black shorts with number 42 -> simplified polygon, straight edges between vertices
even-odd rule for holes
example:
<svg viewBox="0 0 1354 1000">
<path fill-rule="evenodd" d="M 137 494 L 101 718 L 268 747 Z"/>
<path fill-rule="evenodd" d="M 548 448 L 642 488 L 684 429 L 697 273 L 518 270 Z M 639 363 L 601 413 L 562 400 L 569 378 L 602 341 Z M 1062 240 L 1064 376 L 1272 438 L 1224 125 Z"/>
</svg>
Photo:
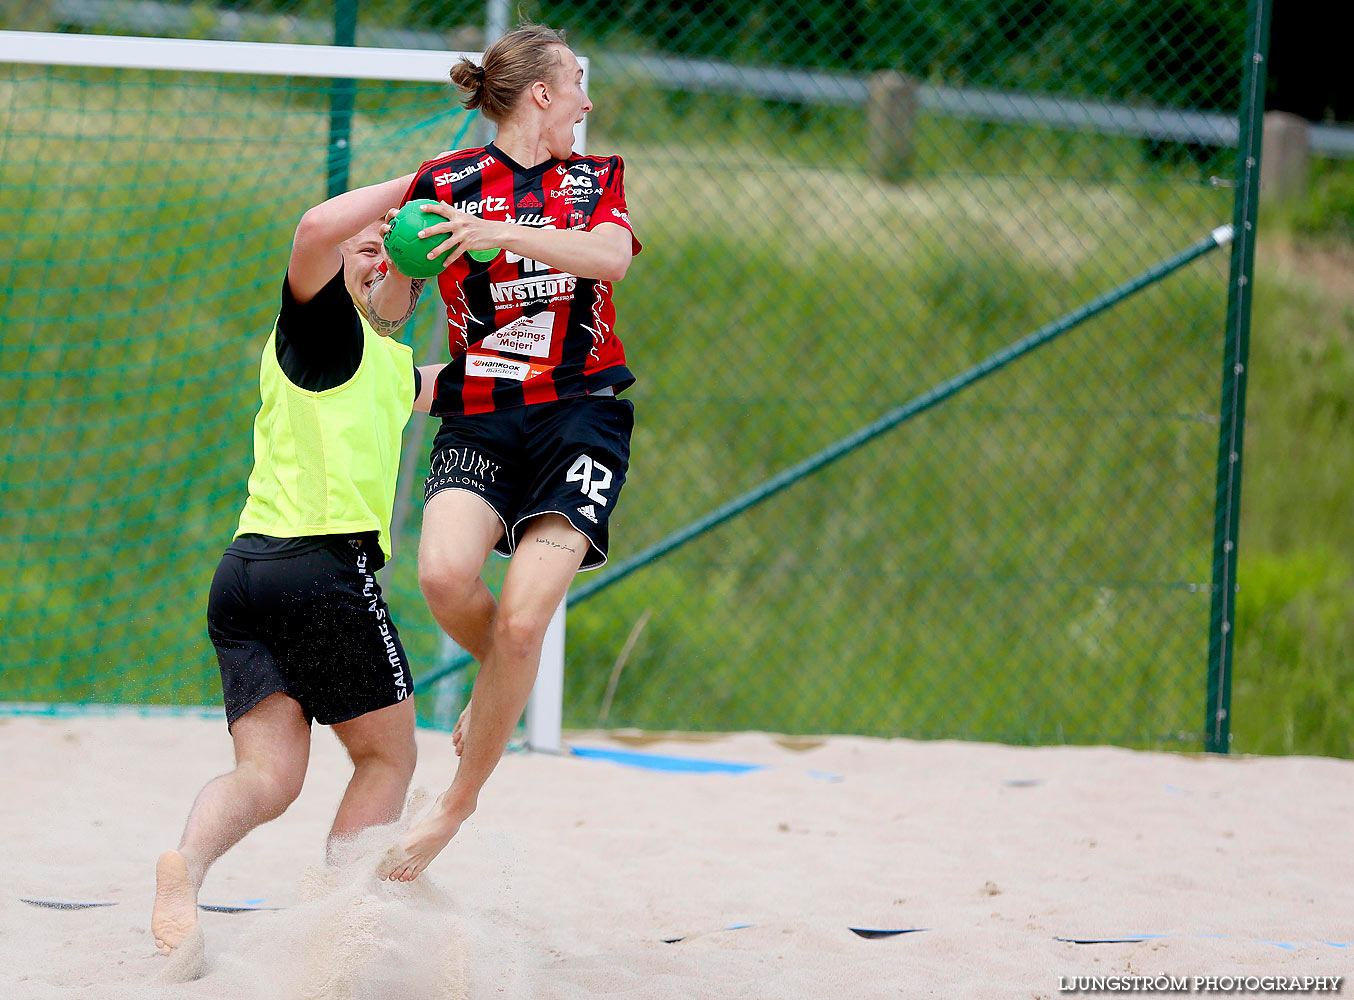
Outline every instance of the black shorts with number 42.
<svg viewBox="0 0 1354 1000">
<path fill-rule="evenodd" d="M 609 519 L 615 508 L 628 468 L 634 405 L 614 396 L 596 394 L 478 414 L 445 417 L 431 449 L 430 472 L 425 484 L 425 503 L 442 490 L 457 489 L 479 496 L 495 511 L 504 528 L 494 550 L 507 557 L 515 551 L 524 523 L 539 514 L 561 513 L 591 543 L 580 568 L 586 571 L 606 564 Z"/>
</svg>

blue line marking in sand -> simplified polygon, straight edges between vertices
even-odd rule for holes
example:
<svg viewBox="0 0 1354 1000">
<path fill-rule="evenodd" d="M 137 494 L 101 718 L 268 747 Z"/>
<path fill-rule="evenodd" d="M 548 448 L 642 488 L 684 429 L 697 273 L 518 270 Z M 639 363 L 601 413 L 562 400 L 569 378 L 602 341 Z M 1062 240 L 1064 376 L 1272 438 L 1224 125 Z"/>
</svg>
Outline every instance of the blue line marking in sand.
<svg viewBox="0 0 1354 1000">
<path fill-rule="evenodd" d="M 722 931 L 733 930 L 755 927 L 755 923 L 736 923 L 711 931 L 703 931 L 677 937 L 659 939 L 664 943 L 676 943 L 693 938 Z"/>
<path fill-rule="evenodd" d="M 576 756 L 607 761 L 643 769 L 677 773 L 712 773 L 741 774 L 766 769 L 768 765 L 676 756 L 588 747 L 570 746 L 570 752 Z M 810 769 L 805 772 L 808 777 L 832 783 L 838 783 L 845 780 L 842 775 L 834 772 Z"/>
<path fill-rule="evenodd" d="M 1103 938 L 1077 938 L 1055 937 L 1056 941 L 1085 945 L 1090 944 L 1108 944 L 1137 943 L 1148 940 L 1165 939 L 1173 936 L 1166 934 L 1136 934 L 1121 937 Z M 1192 936 L 1202 939 L 1249 942 L 1270 945 L 1289 951 L 1304 950 L 1309 947 L 1306 943 L 1298 943 L 1259 938 L 1237 938 L 1229 935 L 1210 933 L 1201 933 Z M 1331 947 L 1346 948 L 1351 946 L 1346 942 L 1322 941 L 1318 943 Z"/>
<path fill-rule="evenodd" d="M 677 773 L 712 773 L 741 774 L 763 769 L 765 765 L 672 756 L 605 749 L 571 746 L 569 752 L 580 757 L 603 760 L 644 769 Z"/>
<path fill-rule="evenodd" d="M 1292 943 L 1263 939 L 1254 939 L 1260 943 L 1270 944 L 1285 950 L 1294 951 L 1298 950 L 1300 946 Z"/>
</svg>

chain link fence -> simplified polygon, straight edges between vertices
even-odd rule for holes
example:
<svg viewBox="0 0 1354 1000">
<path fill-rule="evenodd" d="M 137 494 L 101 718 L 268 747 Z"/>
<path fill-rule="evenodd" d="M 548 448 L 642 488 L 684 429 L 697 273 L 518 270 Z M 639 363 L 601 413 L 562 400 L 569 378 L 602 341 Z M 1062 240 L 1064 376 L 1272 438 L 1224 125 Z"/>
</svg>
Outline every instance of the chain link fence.
<svg viewBox="0 0 1354 1000">
<path fill-rule="evenodd" d="M 563 29 L 590 67 L 589 151 L 623 155 L 631 217 L 646 248 L 617 290 L 618 330 L 637 376 L 632 470 L 612 525 L 612 564 L 576 582 L 568 619 L 565 725 L 676 730 L 761 730 L 1197 748 L 1204 744 L 1228 258 L 1205 241 L 1232 217 L 1248 9 L 1238 0 L 981 0 L 895 4 L 863 0 L 644 4 L 615 0 L 483 6 L 430 2 L 172 4 L 161 0 L 47 0 L 7 7 L 3 28 L 332 43 L 336 24 L 353 17 L 357 45 L 475 50 L 521 14 Z M 422 675 L 421 714 L 445 719 L 449 686 L 465 686 L 421 601 L 412 566 L 420 490 L 402 493 L 403 556 L 385 572 L 392 607 Z M 425 302 L 412 335 L 420 358 L 437 356 L 436 308 Z M 411 478 L 425 474 L 432 427 L 415 423 Z M 452 140 L 432 135 L 404 151 L 408 170 Z M 215 670 L 204 635 L 187 667 L 209 678 Z M 1158 274 L 1151 271 L 1204 241 L 1203 249 Z M 227 519 L 207 557 L 212 562 L 230 534 Z M 1002 355 L 1035 333 L 1038 347 Z"/>
</svg>

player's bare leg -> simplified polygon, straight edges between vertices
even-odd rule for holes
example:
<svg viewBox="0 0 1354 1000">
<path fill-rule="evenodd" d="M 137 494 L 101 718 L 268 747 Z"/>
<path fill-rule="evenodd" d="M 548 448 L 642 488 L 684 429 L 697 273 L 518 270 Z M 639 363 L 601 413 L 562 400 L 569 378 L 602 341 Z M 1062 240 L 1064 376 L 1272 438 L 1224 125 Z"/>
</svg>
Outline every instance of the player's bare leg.
<svg viewBox="0 0 1354 1000">
<path fill-rule="evenodd" d="M 460 490 L 446 490 L 433 496 L 426 504 L 418 558 L 420 586 L 432 614 L 447 634 L 481 664 L 486 661 L 492 641 L 497 602 L 480 575 L 485 561 L 502 532 L 502 524 L 489 506 L 479 497 Z M 461 755 L 469 713 L 468 704 L 458 719 L 452 737 L 456 753 Z"/>
<path fill-rule="evenodd" d="M 338 809 L 327 841 L 327 852 L 332 860 L 335 842 L 371 826 L 392 823 L 401 814 L 416 760 L 414 700 L 411 696 L 397 703 L 332 726 L 354 765 L 354 771 Z"/>
<path fill-rule="evenodd" d="M 484 662 L 492 641 L 497 602 L 481 576 L 484 563 L 503 531 L 502 523 L 489 505 L 478 496 L 460 489 L 448 489 L 434 495 L 425 507 L 418 557 L 419 584 L 432 615 L 447 634 L 480 663 Z"/>
<path fill-rule="evenodd" d="M 464 751 L 464 741 L 469 722 L 470 710 L 471 705 L 467 703 L 458 718 L 453 730 L 452 737 L 454 749 L 457 756 L 461 756 Z"/>
<path fill-rule="evenodd" d="M 490 650 L 476 677 L 472 695 L 474 709 L 473 736 L 468 731 L 454 780 L 428 813 L 383 859 L 378 869 L 382 877 L 405 882 L 416 878 L 449 842 L 476 807 L 479 791 L 494 769 L 525 706 L 536 676 L 546 629 L 587 552 L 588 542 L 562 515 L 545 514 L 528 523 L 505 578 Z"/>
<path fill-rule="evenodd" d="M 197 922 L 197 896 L 209 866 L 252 829 L 280 815 L 299 793 L 308 762 L 310 730 L 299 704 L 280 692 L 269 696 L 238 719 L 231 728 L 236 760 L 235 770 L 211 780 L 199 794 L 192 807 L 178 849 L 162 853 L 156 865 L 157 886 L 151 921 L 152 932 L 163 955 L 182 945 Z"/>
</svg>

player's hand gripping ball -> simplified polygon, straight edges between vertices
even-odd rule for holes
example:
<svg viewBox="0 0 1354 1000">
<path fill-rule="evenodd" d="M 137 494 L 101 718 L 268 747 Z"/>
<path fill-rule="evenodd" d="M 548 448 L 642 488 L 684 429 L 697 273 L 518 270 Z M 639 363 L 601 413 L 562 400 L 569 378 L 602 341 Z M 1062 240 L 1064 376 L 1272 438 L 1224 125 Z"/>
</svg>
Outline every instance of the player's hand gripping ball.
<svg viewBox="0 0 1354 1000">
<path fill-rule="evenodd" d="M 451 249 L 431 260 L 428 256 L 446 237 L 442 234 L 435 234 L 419 239 L 419 232 L 446 219 L 442 215 L 424 212 L 424 206 L 438 204 L 434 199 L 416 199 L 406 203 L 389 223 L 389 229 L 384 238 L 384 243 L 393 264 L 402 274 L 415 279 L 429 278 L 440 274 Z"/>
<path fill-rule="evenodd" d="M 435 199 L 415 199 L 405 204 L 390 222 L 389 229 L 384 238 L 384 243 L 393 264 L 402 274 L 415 279 L 431 278 L 440 274 L 452 249 L 430 260 L 428 256 L 446 238 L 445 234 L 433 234 L 421 239 L 418 234 L 426 228 L 446 220 L 444 216 L 424 211 L 424 206 L 439 204 Z M 468 252 L 468 256 L 482 262 L 492 260 L 500 251 L 496 248 Z"/>
</svg>

